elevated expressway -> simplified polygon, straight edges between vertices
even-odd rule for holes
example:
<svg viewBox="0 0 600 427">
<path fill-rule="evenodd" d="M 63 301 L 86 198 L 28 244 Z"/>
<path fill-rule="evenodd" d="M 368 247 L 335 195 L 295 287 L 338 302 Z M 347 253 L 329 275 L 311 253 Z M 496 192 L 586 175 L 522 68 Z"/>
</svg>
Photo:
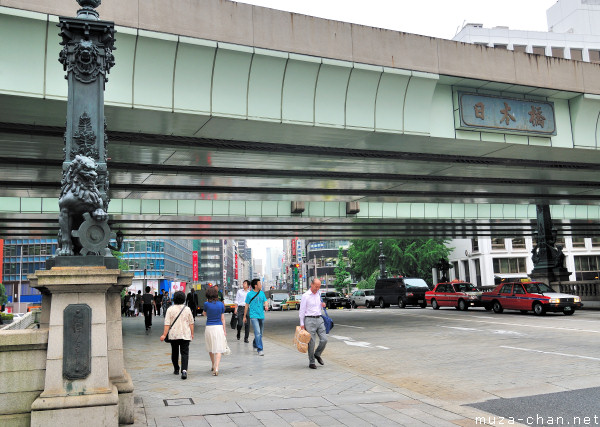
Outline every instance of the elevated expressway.
<svg viewBox="0 0 600 427">
<path fill-rule="evenodd" d="M 600 220 L 600 65 L 524 54 L 321 19 L 226 1 L 105 0 L 99 9 L 101 18 L 117 23 L 115 66 L 111 71 L 105 94 L 110 180 L 110 223 L 130 237 L 284 237 L 329 238 L 422 236 L 451 237 L 532 235 L 536 204 L 549 204 L 560 233 L 588 236 L 598 235 Z M 67 90 L 59 56 L 58 15 L 75 16 L 75 1 L 0 0 L 0 154 L 0 237 L 56 236 Z M 465 128 L 459 124 L 459 91 L 504 98 L 553 102 L 556 131 L 553 136 Z M 346 213 L 347 202 L 359 202 L 359 213 Z M 304 202 L 304 212 L 292 213 L 292 201 Z"/>
</svg>

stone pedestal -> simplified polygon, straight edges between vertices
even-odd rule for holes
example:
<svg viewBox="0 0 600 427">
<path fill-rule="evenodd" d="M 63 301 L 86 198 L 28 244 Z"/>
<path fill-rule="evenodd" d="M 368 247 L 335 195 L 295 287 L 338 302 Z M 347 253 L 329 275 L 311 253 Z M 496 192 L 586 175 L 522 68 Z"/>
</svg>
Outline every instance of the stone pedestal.
<svg viewBox="0 0 600 427">
<path fill-rule="evenodd" d="M 55 267 L 47 271 L 39 271 L 31 278 L 31 285 L 43 293 L 43 307 L 42 324 L 48 324 L 49 333 L 44 390 L 32 405 L 31 426 L 65 425 L 108 426 L 133 423 L 133 384 L 124 367 L 120 304 L 120 291 L 131 284 L 133 274 L 103 267 Z"/>
</svg>

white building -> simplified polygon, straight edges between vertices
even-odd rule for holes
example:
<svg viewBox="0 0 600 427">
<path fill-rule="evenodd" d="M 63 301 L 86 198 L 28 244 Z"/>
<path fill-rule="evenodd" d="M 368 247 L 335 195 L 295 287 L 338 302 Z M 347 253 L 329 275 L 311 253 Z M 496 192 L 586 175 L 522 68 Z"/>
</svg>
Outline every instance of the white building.
<svg viewBox="0 0 600 427">
<path fill-rule="evenodd" d="M 494 278 L 526 278 L 533 268 L 533 263 L 531 257 L 531 252 L 535 244 L 532 238 L 503 238 L 453 239 L 449 245 L 454 248 L 448 259 L 453 266 L 449 273 L 449 280 L 455 279 L 464 280 L 483 287 L 491 287 L 495 283 Z M 597 279 L 600 274 L 600 238 L 558 237 L 556 245 L 562 245 L 565 256 L 565 266 L 571 274 L 568 280 L 590 280 Z M 434 274 L 434 281 L 439 280 Z"/>
<path fill-rule="evenodd" d="M 470 23 L 466 24 L 452 40 L 468 43 L 529 53 L 596 63 L 600 63 L 600 0 L 560 0 L 547 10 L 548 32 L 515 30 L 504 27 L 484 28 L 482 24 Z"/>
</svg>

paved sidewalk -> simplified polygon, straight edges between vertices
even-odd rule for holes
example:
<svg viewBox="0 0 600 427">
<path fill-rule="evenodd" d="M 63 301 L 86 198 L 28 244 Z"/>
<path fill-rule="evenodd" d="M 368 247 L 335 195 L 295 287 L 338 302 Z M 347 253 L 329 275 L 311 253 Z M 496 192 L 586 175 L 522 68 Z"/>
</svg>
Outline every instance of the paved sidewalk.
<svg viewBox="0 0 600 427">
<path fill-rule="evenodd" d="M 236 340 L 235 331 L 228 329 L 228 340 L 233 355 L 223 356 L 218 377 L 212 376 L 210 359 L 204 345 L 204 317 L 196 319 L 195 338 L 190 347 L 190 361 L 187 381 L 174 374 L 170 360 L 170 345 L 159 341 L 163 326 L 163 317 L 153 317 L 154 326 L 148 335 L 145 331 L 143 317 L 133 318 L 123 318 L 123 332 L 126 368 L 132 377 L 135 389 L 135 426 L 337 426 L 467 426 L 476 425 L 475 417 L 491 415 L 469 407 L 461 406 L 423 396 L 367 375 L 357 373 L 328 361 L 326 350 L 323 356 L 326 365 L 314 370 L 308 369 L 307 356 L 296 351 L 291 345 L 293 336 L 290 330 L 290 345 L 286 346 L 264 337 L 265 357 L 259 357 L 249 344 Z"/>
</svg>

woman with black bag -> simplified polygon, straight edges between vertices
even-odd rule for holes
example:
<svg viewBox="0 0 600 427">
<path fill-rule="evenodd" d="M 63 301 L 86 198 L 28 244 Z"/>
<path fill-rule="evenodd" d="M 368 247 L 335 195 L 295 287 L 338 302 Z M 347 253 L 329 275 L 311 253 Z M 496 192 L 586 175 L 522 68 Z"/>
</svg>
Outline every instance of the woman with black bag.
<svg viewBox="0 0 600 427">
<path fill-rule="evenodd" d="M 185 305 L 186 297 L 185 292 L 177 291 L 173 297 L 173 305 L 169 307 L 165 315 L 164 328 L 163 334 L 159 339 L 170 343 L 172 351 L 171 357 L 174 369 L 174 374 L 178 375 L 180 371 L 179 360 L 179 354 L 181 351 L 181 379 L 187 379 L 187 372 L 189 356 L 189 345 L 194 336 L 194 320 L 190 308 Z"/>
</svg>

